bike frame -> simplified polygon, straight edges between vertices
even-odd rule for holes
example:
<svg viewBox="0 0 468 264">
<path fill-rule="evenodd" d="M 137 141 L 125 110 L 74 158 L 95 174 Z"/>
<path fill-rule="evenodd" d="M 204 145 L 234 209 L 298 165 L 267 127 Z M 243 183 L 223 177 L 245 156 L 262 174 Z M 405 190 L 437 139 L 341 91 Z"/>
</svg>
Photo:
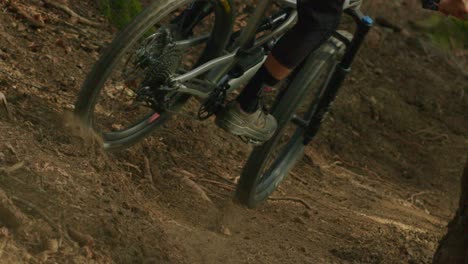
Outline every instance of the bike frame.
<svg viewBox="0 0 468 264">
<path fill-rule="evenodd" d="M 272 32 L 256 40 L 255 35 L 264 15 L 271 4 L 274 0 L 261 0 L 248 22 L 246 27 L 241 31 L 240 35 L 233 44 L 227 47 L 228 54 L 209 61 L 191 71 L 172 79 L 172 83 L 176 84 L 178 92 L 190 94 L 202 98 L 209 98 L 211 91 L 206 92 L 186 87 L 183 83 L 207 73 L 204 77 L 206 81 L 216 84 L 221 84 L 230 80 L 223 80 L 243 56 L 248 56 L 246 51 L 263 45 L 282 35 L 294 25 L 297 20 L 297 12 L 295 9 L 286 20 L 277 28 Z M 321 89 L 320 95 L 313 111 L 311 120 L 302 120 L 295 118 L 294 122 L 306 130 L 304 144 L 308 144 L 316 134 L 324 117 L 335 98 L 343 82 L 350 71 L 352 63 L 365 38 L 373 24 L 373 20 L 369 17 L 364 15 L 360 10 L 361 0 L 346 0 L 345 5 L 345 13 L 353 18 L 356 25 L 356 29 L 352 41 L 336 32 L 334 36 L 345 44 L 347 48 L 340 62 L 338 63 Z M 296 8 L 297 5 L 296 0 L 275 0 L 288 7 Z M 184 41 L 183 45 L 188 45 L 200 42 L 203 37 Z M 232 87 L 229 90 L 231 91 L 239 87 Z"/>
<path fill-rule="evenodd" d="M 268 8 L 274 0 L 261 0 L 259 4 L 250 18 L 245 28 L 241 31 L 240 35 L 233 44 L 227 47 L 228 54 L 209 61 L 186 73 L 176 77 L 171 80 L 174 83 L 178 84 L 179 92 L 190 94 L 198 97 L 205 98 L 209 96 L 210 92 L 202 92 L 198 90 L 189 88 L 181 84 L 195 78 L 208 72 L 211 72 L 204 79 L 209 82 L 217 84 L 221 81 L 222 77 L 226 75 L 236 64 L 242 57 L 242 51 L 261 46 L 267 43 L 273 39 L 280 36 L 290 29 L 297 22 L 297 11 L 294 10 L 282 25 L 276 29 L 271 33 L 266 35 L 255 41 L 252 46 L 252 41 L 255 37 L 256 31 L 262 20 Z M 203 37 L 184 41 L 175 44 L 178 45 L 195 45 L 208 36 Z M 278 2 L 285 4 L 287 6 L 291 6 L 293 1 L 279 0 Z"/>
</svg>

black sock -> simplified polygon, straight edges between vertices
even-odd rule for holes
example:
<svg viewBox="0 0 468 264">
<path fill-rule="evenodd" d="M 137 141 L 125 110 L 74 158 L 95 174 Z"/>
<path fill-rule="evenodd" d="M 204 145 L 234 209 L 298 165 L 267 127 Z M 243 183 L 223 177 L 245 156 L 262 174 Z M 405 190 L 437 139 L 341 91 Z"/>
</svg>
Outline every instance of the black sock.
<svg viewBox="0 0 468 264">
<path fill-rule="evenodd" d="M 273 86 L 277 84 L 280 80 L 275 79 L 263 65 L 261 68 L 254 76 L 236 99 L 240 106 L 242 110 L 248 113 L 252 113 L 258 110 L 259 105 L 259 101 L 262 95 L 265 86 Z"/>
</svg>

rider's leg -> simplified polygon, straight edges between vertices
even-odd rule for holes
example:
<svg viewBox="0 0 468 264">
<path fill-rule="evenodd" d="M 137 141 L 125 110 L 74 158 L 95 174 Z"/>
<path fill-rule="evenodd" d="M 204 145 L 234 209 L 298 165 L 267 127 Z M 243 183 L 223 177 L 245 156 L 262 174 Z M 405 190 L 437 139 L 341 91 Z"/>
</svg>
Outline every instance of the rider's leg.
<svg viewBox="0 0 468 264">
<path fill-rule="evenodd" d="M 265 86 L 274 86 L 277 82 L 286 78 L 291 72 L 296 67 L 306 58 L 306 56 L 319 47 L 325 41 L 329 38 L 337 27 L 341 17 L 344 0 L 329 0 L 325 1 L 307 0 L 298 0 L 298 12 L 299 18 L 298 22 L 277 44 L 261 69 L 252 79 L 239 96 L 237 100 L 240 104 L 243 110 L 250 113 L 255 112 L 258 108 L 258 104 L 262 91 Z"/>
<path fill-rule="evenodd" d="M 272 137 L 277 127 L 276 121 L 274 117 L 263 112 L 259 103 L 263 90 L 264 86 L 273 86 L 278 82 L 288 76 L 293 69 L 297 66 L 314 50 L 330 37 L 332 33 L 338 26 L 341 16 L 344 0 L 298 0 L 298 11 L 299 17 L 298 22 L 277 44 L 266 62 L 240 94 L 237 99 L 238 104 L 234 104 L 218 115 L 216 122 L 222 128 L 234 134 L 248 137 L 258 141 L 266 141 Z"/>
</svg>

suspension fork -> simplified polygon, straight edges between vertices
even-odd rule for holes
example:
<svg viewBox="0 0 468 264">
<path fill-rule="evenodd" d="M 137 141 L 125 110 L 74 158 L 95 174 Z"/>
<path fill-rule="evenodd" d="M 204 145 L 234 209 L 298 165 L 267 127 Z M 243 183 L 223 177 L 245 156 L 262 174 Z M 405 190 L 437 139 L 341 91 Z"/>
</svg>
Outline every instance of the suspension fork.
<svg viewBox="0 0 468 264">
<path fill-rule="evenodd" d="M 372 27 L 373 21 L 370 17 L 366 16 L 358 9 L 349 9 L 344 12 L 351 16 L 357 25 L 357 27 L 352 40 L 347 46 L 346 52 L 342 58 L 325 84 L 320 98 L 318 103 L 313 111 L 312 117 L 306 129 L 304 143 L 307 145 L 314 137 L 318 132 L 321 124 L 325 116 L 328 112 L 340 89 L 346 77 L 351 70 L 351 66 L 365 38 Z"/>
</svg>

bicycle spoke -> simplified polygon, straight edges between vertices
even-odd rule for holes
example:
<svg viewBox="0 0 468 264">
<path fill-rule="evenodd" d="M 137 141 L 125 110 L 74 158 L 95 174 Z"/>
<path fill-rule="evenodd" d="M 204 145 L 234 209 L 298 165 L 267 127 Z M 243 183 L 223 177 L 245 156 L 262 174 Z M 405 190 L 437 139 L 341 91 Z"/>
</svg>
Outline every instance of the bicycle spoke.
<svg viewBox="0 0 468 264">
<path fill-rule="evenodd" d="M 214 22 L 214 16 L 202 21 L 189 30 L 194 34 L 181 39 L 184 24 L 188 24 L 188 12 L 184 12 L 194 3 L 189 3 L 181 7 L 149 29 L 142 39 L 136 41 L 135 45 L 126 52 L 121 61 L 120 66 L 116 66 L 113 74 L 104 86 L 102 98 L 97 104 L 94 124 L 98 125 L 97 130 L 114 133 L 132 127 L 135 122 L 139 122 L 150 112 L 154 112 L 153 108 L 155 103 L 147 101 L 147 99 L 154 100 L 151 95 L 155 89 L 160 89 L 164 93 L 172 93 L 157 86 L 163 85 L 164 75 L 178 68 L 177 74 L 190 72 L 201 54 L 204 45 L 209 38 L 211 29 Z M 162 57 L 160 62 L 159 56 L 166 56 L 166 51 L 169 56 L 166 63 Z M 148 95 L 140 96 L 141 91 L 148 91 Z M 172 68 L 163 68 L 170 64 Z M 174 24 L 176 17 L 178 22 Z M 183 56 L 177 54 L 188 54 Z"/>
</svg>

